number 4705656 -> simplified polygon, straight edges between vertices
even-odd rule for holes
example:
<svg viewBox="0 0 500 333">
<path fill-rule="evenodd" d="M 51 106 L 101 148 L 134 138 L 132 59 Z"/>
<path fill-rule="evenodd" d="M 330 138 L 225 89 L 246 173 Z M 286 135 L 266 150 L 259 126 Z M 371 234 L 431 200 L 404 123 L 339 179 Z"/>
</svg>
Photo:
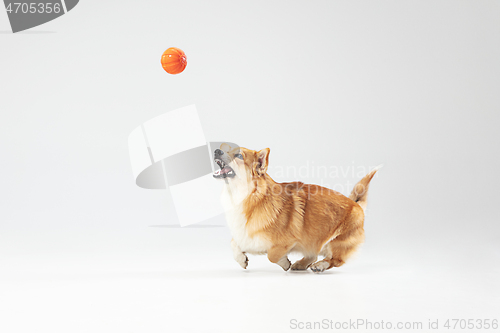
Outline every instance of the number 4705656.
<svg viewBox="0 0 500 333">
<path fill-rule="evenodd" d="M 6 9 L 8 13 L 33 13 L 31 14 L 38 13 L 45 13 L 49 14 L 52 13 L 56 13 L 56 14 L 61 12 L 61 3 L 9 3 Z"/>
</svg>

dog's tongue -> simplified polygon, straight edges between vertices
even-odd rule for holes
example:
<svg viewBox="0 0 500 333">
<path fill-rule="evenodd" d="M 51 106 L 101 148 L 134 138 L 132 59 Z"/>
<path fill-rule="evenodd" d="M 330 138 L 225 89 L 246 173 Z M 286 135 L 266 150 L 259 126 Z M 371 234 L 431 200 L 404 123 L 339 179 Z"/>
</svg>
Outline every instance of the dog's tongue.
<svg viewBox="0 0 500 333">
<path fill-rule="evenodd" d="M 227 173 L 231 171 L 231 168 L 230 168 L 226 166 L 227 167 L 224 167 L 221 171 L 221 173 Z"/>
</svg>

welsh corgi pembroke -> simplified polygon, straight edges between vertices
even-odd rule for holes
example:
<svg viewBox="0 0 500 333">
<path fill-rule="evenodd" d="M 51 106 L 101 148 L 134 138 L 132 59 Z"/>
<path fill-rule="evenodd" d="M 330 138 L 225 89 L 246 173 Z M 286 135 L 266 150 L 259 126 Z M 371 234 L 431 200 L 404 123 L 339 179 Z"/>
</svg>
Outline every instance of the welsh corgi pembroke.
<svg viewBox="0 0 500 333">
<path fill-rule="evenodd" d="M 380 167 L 375 168 L 356 184 L 349 197 L 324 187 L 297 182 L 277 183 L 267 173 L 270 149 L 268 148 L 257 151 L 239 147 L 234 148 L 224 143 L 214 153 L 214 160 L 220 168 L 212 176 L 225 182 L 221 198 L 226 214 L 227 221 L 232 235 L 231 245 L 234 258 L 245 270 L 248 264 L 247 254 L 266 254 L 270 261 L 279 265 L 285 270 L 305 270 L 309 268 L 314 272 L 318 273 L 334 267 L 342 266 L 364 240 L 364 214 L 367 204 L 367 194 L 369 183 Z M 292 252 L 302 253 L 303 258 L 292 264 L 286 255 Z M 325 256 L 323 260 L 317 261 L 318 255 Z"/>
</svg>

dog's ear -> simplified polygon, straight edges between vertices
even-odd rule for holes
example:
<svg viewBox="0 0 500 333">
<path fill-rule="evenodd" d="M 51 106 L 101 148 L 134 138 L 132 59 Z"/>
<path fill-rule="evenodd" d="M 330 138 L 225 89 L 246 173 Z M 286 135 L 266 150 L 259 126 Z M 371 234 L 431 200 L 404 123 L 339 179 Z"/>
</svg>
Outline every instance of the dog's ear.
<svg viewBox="0 0 500 333">
<path fill-rule="evenodd" d="M 262 175 L 266 173 L 268 166 L 268 162 L 270 150 L 269 148 L 267 148 L 260 150 L 257 154 L 257 166 L 256 170 L 258 175 Z"/>
</svg>

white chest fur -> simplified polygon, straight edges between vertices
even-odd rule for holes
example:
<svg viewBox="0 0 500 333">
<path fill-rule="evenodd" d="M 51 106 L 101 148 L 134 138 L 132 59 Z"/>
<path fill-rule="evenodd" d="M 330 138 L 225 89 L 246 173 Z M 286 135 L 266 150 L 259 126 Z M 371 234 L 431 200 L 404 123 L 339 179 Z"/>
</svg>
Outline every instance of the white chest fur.
<svg viewBox="0 0 500 333">
<path fill-rule="evenodd" d="M 247 220 L 243 210 L 242 203 L 239 199 L 237 202 L 231 193 L 232 192 L 224 190 L 222 196 L 222 204 L 223 204 L 228 225 L 231 231 L 233 239 L 241 250 L 241 251 L 253 254 L 263 254 L 267 252 L 268 246 L 267 242 L 266 242 L 257 236 L 251 237 L 247 234 L 246 225 Z"/>
<path fill-rule="evenodd" d="M 261 239 L 258 236 L 250 237 L 247 232 L 246 227 L 246 218 L 243 213 L 241 209 L 236 208 L 226 212 L 226 217 L 232 236 L 234 240 L 242 251 L 253 254 L 263 254 L 267 252 L 267 244 Z"/>
</svg>

